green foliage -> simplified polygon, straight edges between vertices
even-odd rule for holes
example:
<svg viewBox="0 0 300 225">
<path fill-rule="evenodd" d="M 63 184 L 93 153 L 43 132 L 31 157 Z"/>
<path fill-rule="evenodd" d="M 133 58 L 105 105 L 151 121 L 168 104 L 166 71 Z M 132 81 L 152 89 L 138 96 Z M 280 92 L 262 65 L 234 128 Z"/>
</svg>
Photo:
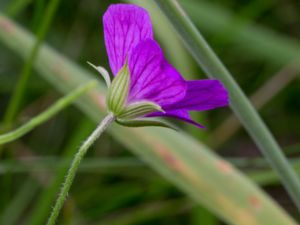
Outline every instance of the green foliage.
<svg viewBox="0 0 300 225">
<path fill-rule="evenodd" d="M 36 116 L 29 121 L 27 123 L 13 131 L 0 135 L 0 145 L 13 141 L 21 137 L 26 134 L 32 130 L 37 126 L 42 124 L 43 123 L 48 120 L 63 109 L 70 105 L 74 100 L 87 91 L 96 86 L 96 81 L 92 81 L 88 83 L 79 87 L 75 90 L 58 101 L 46 110 L 40 114 Z"/>
<path fill-rule="evenodd" d="M 157 0 L 156 1 L 164 13 L 168 16 L 175 28 L 182 37 L 188 48 L 200 66 L 202 66 L 206 73 L 209 77 L 221 80 L 229 92 L 230 98 L 230 106 L 243 124 L 245 128 L 254 141 L 264 155 L 269 161 L 274 170 L 278 173 L 285 187 L 296 205 L 300 212 L 300 180 L 283 153 L 279 145 L 268 128 L 260 117 L 230 73 L 210 47 L 204 38 L 187 16 L 179 4 L 176 0 L 172 1 L 168 0 L 163 1 Z"/>
<path fill-rule="evenodd" d="M 294 224 L 289 213 L 299 222 L 299 215 L 284 193 L 277 175 L 273 172 L 243 131 L 234 133 L 230 140 L 226 137 L 217 149 L 250 178 L 265 188 L 266 193 L 262 191 L 240 172 L 211 152 L 211 148 L 205 147 L 215 145 L 214 132 L 229 114 L 229 110 L 225 109 L 207 113 L 197 119 L 208 128 L 204 131 L 180 124 L 181 130 L 177 132 L 161 128 L 123 128 L 117 125 L 112 127 L 93 147 L 82 164 L 59 220 L 59 224 L 158 224 L 195 224 L 216 225 L 226 221 L 233 224 Z M 0 162 L 0 216 L 2 224 L 44 224 L 46 220 L 72 157 L 84 139 L 106 113 L 105 100 L 106 87 L 99 83 L 97 89 L 76 100 L 76 107 L 69 107 L 41 126 L 37 127 L 25 136 L 4 147 Z M 297 23 L 299 16 L 294 2 L 264 1 L 209 1 L 187 0 L 180 2 L 188 14 L 235 76 L 247 94 L 255 93 L 258 87 L 268 84 L 274 74 L 297 57 L 300 47 Z M 18 127 L 51 105 L 58 96 L 55 90 L 65 95 L 100 74 L 90 74 L 86 61 L 108 68 L 102 35 L 102 26 L 99 19 L 111 1 L 66 1 L 61 2 L 45 39 L 49 45 L 42 45 L 33 63 L 34 68 L 26 86 L 23 104 L 12 123 L 13 127 Z M 22 64 L 17 55 L 28 61 L 35 42 L 28 30 L 38 31 L 41 19 L 46 20 L 46 0 L 2 0 L 0 5 L 7 15 L 20 23 L 24 29 L 17 26 L 6 17 L 0 15 L 0 117 L 4 115 Z M 299 174 L 300 170 L 298 157 L 299 149 L 299 104 L 297 96 L 299 92 L 299 80 L 294 76 L 286 83 L 287 76 L 282 75 L 280 80 L 271 83 L 277 88 L 279 83 L 283 85 L 278 95 L 272 99 L 274 92 L 268 90 L 268 105 L 262 109 L 261 114 L 279 142 L 288 145 L 296 144 L 291 153 L 288 149 L 291 164 Z M 193 79 L 203 78 L 203 72 L 198 68 L 165 17 L 152 1 L 130 0 L 147 8 L 151 14 L 157 37 L 170 61 L 177 67 L 186 78 Z M 268 193 L 285 208 L 286 213 L 268 197 Z M 195 206 L 195 201 L 205 207 L 208 211 Z M 132 157 L 128 150 L 140 158 Z M 67 55 L 73 63 L 61 55 Z"/>
</svg>

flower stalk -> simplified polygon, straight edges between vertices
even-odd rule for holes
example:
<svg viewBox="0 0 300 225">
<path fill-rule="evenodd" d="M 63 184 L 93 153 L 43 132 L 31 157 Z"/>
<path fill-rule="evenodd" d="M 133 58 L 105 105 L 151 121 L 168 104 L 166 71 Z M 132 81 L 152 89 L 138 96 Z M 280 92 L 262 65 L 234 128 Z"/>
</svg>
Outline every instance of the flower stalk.
<svg viewBox="0 0 300 225">
<path fill-rule="evenodd" d="M 116 118 L 112 115 L 114 114 L 109 113 L 101 122 L 88 138 L 87 138 L 79 149 L 74 158 L 68 171 L 64 182 L 62 186 L 61 191 L 55 204 L 47 223 L 47 225 L 54 225 L 61 209 L 62 208 L 71 186 L 81 161 L 85 155 L 88 150 L 92 145 L 109 126 L 115 119 Z"/>
</svg>

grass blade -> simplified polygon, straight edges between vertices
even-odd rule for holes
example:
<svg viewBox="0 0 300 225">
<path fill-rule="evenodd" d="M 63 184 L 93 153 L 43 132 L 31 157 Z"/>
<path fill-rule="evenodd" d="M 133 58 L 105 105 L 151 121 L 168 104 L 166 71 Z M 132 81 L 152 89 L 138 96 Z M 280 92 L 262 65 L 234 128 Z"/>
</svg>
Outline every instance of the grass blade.
<svg viewBox="0 0 300 225">
<path fill-rule="evenodd" d="M 264 84 L 258 89 L 255 92 L 250 98 L 251 101 L 254 107 L 259 110 L 263 107 L 284 89 L 293 81 L 299 76 L 300 69 L 298 65 L 300 60 L 298 58 L 297 60 L 289 64 L 283 68 Z M 238 131 L 241 126 L 237 118 L 233 115 L 231 115 L 213 132 L 213 136 L 215 141 L 213 145 L 216 149 L 229 139 Z"/>
<path fill-rule="evenodd" d="M 78 98 L 84 93 L 96 86 L 96 81 L 92 81 L 79 87 L 67 95 L 63 97 L 47 109 L 38 115 L 34 117 L 29 121 L 25 124 L 18 128 L 10 132 L 0 135 L 0 146 L 4 144 L 15 140 L 21 137 L 29 132 L 35 128 L 35 127 L 40 125 L 45 122 L 51 118 L 59 112 L 71 104 L 74 100 Z"/>
<path fill-rule="evenodd" d="M 234 35 L 230 35 L 230 43 L 232 43 L 239 49 L 257 59 L 260 59 L 274 65 L 284 66 L 298 57 L 299 57 L 300 45 L 298 40 L 292 38 L 255 24 L 255 26 L 249 24 L 241 29 L 235 29 Z M 209 33 L 222 36 L 224 31 L 238 20 L 233 14 L 233 13 L 209 1 L 198 1 L 188 0 L 186 1 L 181 1 L 182 5 L 187 11 L 197 26 Z M 229 39 L 225 40 L 229 42 Z"/>
<path fill-rule="evenodd" d="M 130 150 L 139 156 L 153 168 L 191 197 L 195 201 L 203 205 L 221 218 L 229 223 L 238 225 L 245 224 L 245 219 L 248 224 L 262 225 L 266 224 L 279 225 L 296 225 L 295 221 L 290 217 L 270 198 L 247 178 L 226 162 L 222 160 L 209 149 L 183 132 L 180 133 L 164 129 L 150 128 L 125 128 L 115 125 L 109 131 L 113 136 Z M 55 88 L 64 93 L 68 92 L 78 85 L 93 78 L 88 72 L 56 52 L 48 46 L 43 46 L 35 63 L 35 67 L 39 72 L 39 74 L 52 84 Z M 18 54 L 26 59 L 34 43 L 34 39 L 32 35 L 20 28 L 7 18 L 0 14 L 0 40 Z M 87 94 L 79 101 L 77 101 L 77 106 L 88 116 L 96 122 L 98 122 L 106 110 L 104 96 L 104 85 L 99 85 L 97 90 Z"/>
<path fill-rule="evenodd" d="M 162 11 L 166 14 L 182 38 L 187 47 L 198 63 L 205 71 L 209 77 L 215 78 L 221 80 L 229 92 L 230 94 L 231 107 L 264 155 L 269 161 L 274 169 L 279 175 L 285 187 L 299 210 L 300 210 L 300 179 L 289 164 L 282 151 L 270 132 L 252 105 L 231 75 L 210 47 L 176 0 L 156 0 L 157 4 L 161 7 Z"/>
<path fill-rule="evenodd" d="M 13 93 L 9 104 L 7 110 L 4 115 L 4 130 L 10 128 L 12 122 L 17 113 L 22 101 L 25 91 L 27 83 L 30 77 L 33 65 L 39 51 L 39 49 L 45 37 L 54 15 L 59 4 L 60 0 L 51 0 L 48 4 L 44 17 L 38 31 L 38 37 L 36 41 L 34 46 L 31 51 L 30 56 L 24 65 L 19 79 Z"/>
</svg>

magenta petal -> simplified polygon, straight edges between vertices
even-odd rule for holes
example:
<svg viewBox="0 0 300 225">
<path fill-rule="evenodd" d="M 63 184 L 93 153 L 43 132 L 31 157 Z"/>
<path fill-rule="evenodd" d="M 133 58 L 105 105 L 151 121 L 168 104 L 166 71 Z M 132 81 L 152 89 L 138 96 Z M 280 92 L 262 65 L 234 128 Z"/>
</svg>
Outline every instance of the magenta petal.
<svg viewBox="0 0 300 225">
<path fill-rule="evenodd" d="M 156 103 L 163 107 L 165 105 L 174 103 L 184 98 L 186 90 L 186 83 L 176 69 L 170 65 L 164 57 L 162 51 L 159 46 L 154 40 L 149 39 L 139 43 L 130 56 L 128 61 L 131 78 L 131 84 L 128 101 L 133 102 L 141 100 L 148 100 Z"/>
<path fill-rule="evenodd" d="M 201 128 L 205 128 L 204 126 L 194 121 L 193 121 L 188 112 L 189 111 L 183 110 L 175 110 L 171 111 L 167 111 L 166 113 L 156 112 L 158 113 L 153 113 L 147 116 L 150 117 L 166 117 L 178 119 L 196 126 L 196 127 Z"/>
<path fill-rule="evenodd" d="M 126 4 L 113 4 L 108 8 L 103 17 L 105 43 L 111 69 L 114 75 L 116 75 L 120 68 L 124 65 L 126 58 L 132 49 L 141 41 L 149 38 L 152 39 L 153 35 L 152 27 L 150 17 L 146 10 L 140 7 L 134 5 Z"/>
<path fill-rule="evenodd" d="M 216 80 L 211 80 L 201 80 L 187 81 L 187 89 L 186 96 L 182 100 L 171 105 L 164 107 L 168 110 L 180 109 L 200 111 L 213 109 L 219 107 L 225 106 L 229 104 L 228 93 L 220 81 Z"/>
</svg>

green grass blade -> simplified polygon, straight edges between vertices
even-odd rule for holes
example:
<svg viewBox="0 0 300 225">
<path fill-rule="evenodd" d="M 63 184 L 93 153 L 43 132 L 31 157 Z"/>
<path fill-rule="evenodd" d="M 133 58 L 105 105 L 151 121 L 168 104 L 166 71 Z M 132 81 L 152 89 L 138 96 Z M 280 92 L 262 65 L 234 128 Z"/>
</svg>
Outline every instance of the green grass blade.
<svg viewBox="0 0 300 225">
<path fill-rule="evenodd" d="M 35 0 L 34 3 L 34 11 L 32 21 L 31 20 L 32 25 L 32 29 L 34 32 L 38 31 L 39 26 L 41 25 L 40 22 L 43 18 L 44 10 L 46 1 L 44 0 Z M 54 15 L 56 10 L 54 8 L 53 15 Z M 56 5 L 55 7 L 57 7 Z M 51 16 L 52 18 L 52 15 Z"/>
<path fill-rule="evenodd" d="M 146 165 L 142 162 L 134 158 L 129 158 L 108 159 L 104 158 L 99 159 L 89 158 L 83 160 L 79 168 L 79 173 L 95 173 L 95 172 L 103 174 L 117 174 L 124 173 L 129 174 L 131 173 L 140 176 L 147 171 Z M 31 160 L 25 160 L 26 164 L 22 164 L 11 161 L 2 161 L 0 165 L 2 175 L 7 172 L 14 173 L 30 173 L 39 171 L 52 172 L 56 172 L 62 169 L 66 169 L 69 164 L 70 159 L 54 157 L 50 159 L 49 157 Z M 275 172 L 268 168 L 268 163 L 263 159 L 232 158 L 226 159 L 237 167 L 245 168 L 246 167 L 263 167 L 264 169 L 247 171 L 247 175 L 254 181 L 261 186 L 276 185 L 280 184 L 280 180 L 278 176 Z M 300 159 L 290 161 L 298 175 L 300 175 Z M 49 204 L 43 204 L 48 207 L 49 207 Z M 41 214 L 35 213 L 36 216 Z M 49 194 L 49 190 L 45 191 Z M 39 209 L 43 207 L 35 207 Z M 77 142 L 80 143 L 82 139 Z M 53 196 L 57 193 L 56 191 Z"/>
<path fill-rule="evenodd" d="M 134 225 L 141 224 L 145 223 L 155 217 L 157 221 L 157 219 L 163 219 L 167 214 L 167 216 L 175 211 L 183 211 L 187 204 L 184 204 L 183 199 L 177 199 L 173 200 L 167 200 L 160 202 L 153 202 L 146 204 L 141 205 L 132 209 L 128 209 L 124 212 L 115 212 L 115 216 L 107 216 L 108 218 L 104 217 L 101 221 L 93 224 L 92 225 Z"/>
<path fill-rule="evenodd" d="M 0 135 L 0 145 L 13 141 L 21 137 L 51 118 L 65 108 L 71 104 L 74 100 L 78 98 L 84 93 L 92 88 L 96 86 L 96 81 L 92 81 L 79 87 L 75 90 L 60 99 L 55 103 L 47 109 L 38 115 L 32 118 L 25 124 L 13 131 Z"/>
<path fill-rule="evenodd" d="M 283 68 L 264 84 L 256 90 L 254 94 L 250 98 L 251 101 L 254 107 L 258 110 L 264 107 L 267 103 L 273 99 L 291 83 L 299 76 L 300 70 L 299 64 L 299 59 L 289 64 Z M 232 115 L 225 119 L 223 123 L 216 128 L 212 135 L 213 135 L 215 141 L 213 144 L 214 148 L 218 148 L 218 146 L 221 146 L 237 132 L 241 126 L 239 120 L 233 115 Z"/>
<path fill-rule="evenodd" d="M 276 2 L 272 0 L 267 0 L 263 1 L 259 0 L 255 0 L 253 1 L 252 1 L 247 4 L 237 12 L 235 12 L 235 17 L 232 21 L 232 23 L 228 23 L 226 27 L 222 28 L 218 34 L 214 39 L 213 37 L 212 43 L 213 43 L 219 47 L 223 45 L 223 46 L 232 41 L 232 37 L 236 36 L 238 34 L 250 25 L 254 19 L 260 16 L 273 6 Z"/>
<path fill-rule="evenodd" d="M 2 160 L 0 164 L 1 169 L 0 174 L 4 174 L 8 171 L 12 173 L 29 173 L 41 171 L 50 172 L 56 172 L 59 174 L 62 169 L 66 169 L 70 163 L 70 160 L 74 154 L 68 152 L 68 156 L 63 155 L 60 157 L 43 157 L 36 159 L 22 159 L 21 162 L 25 162 L 21 164 L 17 162 L 9 160 Z M 145 169 L 145 164 L 139 160 L 132 157 L 122 157 L 113 159 L 107 158 L 103 158 L 99 159 L 97 158 L 87 158 L 83 160 L 78 170 L 83 173 L 92 173 L 96 171 L 100 173 L 106 173 L 104 172 L 112 173 L 116 170 L 118 174 L 122 170 L 127 172 L 131 170 L 129 169 L 136 170 L 137 168 L 141 169 Z M 76 143 L 75 148 L 83 141 L 78 139 Z M 77 132 L 86 134 L 88 132 L 81 130 Z M 84 135 L 80 135 L 78 133 L 76 137 L 82 136 Z M 83 125 L 79 128 L 84 128 Z M 88 125 L 90 126 L 91 121 Z"/>
<path fill-rule="evenodd" d="M 279 175 L 283 183 L 299 210 L 300 210 L 300 179 L 289 164 L 282 151 L 272 135 L 252 105 L 231 75 L 207 43 L 203 37 L 189 18 L 185 13 L 177 1 L 173 0 L 155 0 L 168 17 L 182 38 L 187 47 L 198 63 L 205 71 L 209 77 L 215 78 L 221 80 L 229 92 L 230 96 L 231 107 L 264 155 L 269 161 L 274 169 Z"/>
<path fill-rule="evenodd" d="M 4 131 L 10 127 L 13 120 L 16 115 L 21 104 L 28 80 L 29 80 L 34 62 L 38 54 L 41 45 L 45 37 L 54 15 L 59 4 L 60 0 L 52 0 L 48 3 L 46 11 L 41 24 L 37 33 L 38 37 L 32 50 L 27 60 L 22 69 L 21 74 L 11 98 L 10 102 L 6 111 L 4 115 Z"/>
<path fill-rule="evenodd" d="M 257 24 L 254 26 L 249 24 L 241 29 L 235 29 L 234 35 L 230 35 L 230 43 L 234 44 L 240 50 L 258 59 L 260 59 L 274 65 L 284 66 L 299 56 L 300 44 L 298 40 L 292 38 L 278 33 L 269 29 L 262 27 Z M 224 35 L 224 31 L 233 24 L 235 26 L 237 19 L 232 12 L 209 1 L 185 0 L 187 1 L 179 1 L 187 11 L 196 25 L 207 32 L 220 36 Z M 229 39 L 225 40 L 229 42 Z"/>
<path fill-rule="evenodd" d="M 195 201 L 203 205 L 219 217 L 231 224 L 239 225 L 241 224 L 262 225 L 266 224 L 279 225 L 296 225 L 295 221 L 289 216 L 271 199 L 253 183 L 229 164 L 222 160 L 209 149 L 194 139 L 183 132 L 176 132 L 164 129 L 154 128 L 125 128 L 115 125 L 108 130 L 115 139 L 119 141 L 140 157 L 153 168 L 187 194 Z M 43 46 L 35 63 L 35 67 L 41 76 L 51 83 L 54 87 L 63 93 L 67 93 L 75 87 L 88 80 L 92 79 L 91 74 L 77 65 L 71 62 L 48 46 Z M 0 14 L 0 41 L 24 58 L 28 57 L 28 52 L 30 52 L 34 42 L 33 36 L 16 25 L 6 17 Z M 98 122 L 106 110 L 104 97 L 105 85 L 99 85 L 97 90 L 91 93 L 86 94 L 81 100 L 77 102 L 78 107 L 88 116 L 96 122 Z"/>
</svg>

